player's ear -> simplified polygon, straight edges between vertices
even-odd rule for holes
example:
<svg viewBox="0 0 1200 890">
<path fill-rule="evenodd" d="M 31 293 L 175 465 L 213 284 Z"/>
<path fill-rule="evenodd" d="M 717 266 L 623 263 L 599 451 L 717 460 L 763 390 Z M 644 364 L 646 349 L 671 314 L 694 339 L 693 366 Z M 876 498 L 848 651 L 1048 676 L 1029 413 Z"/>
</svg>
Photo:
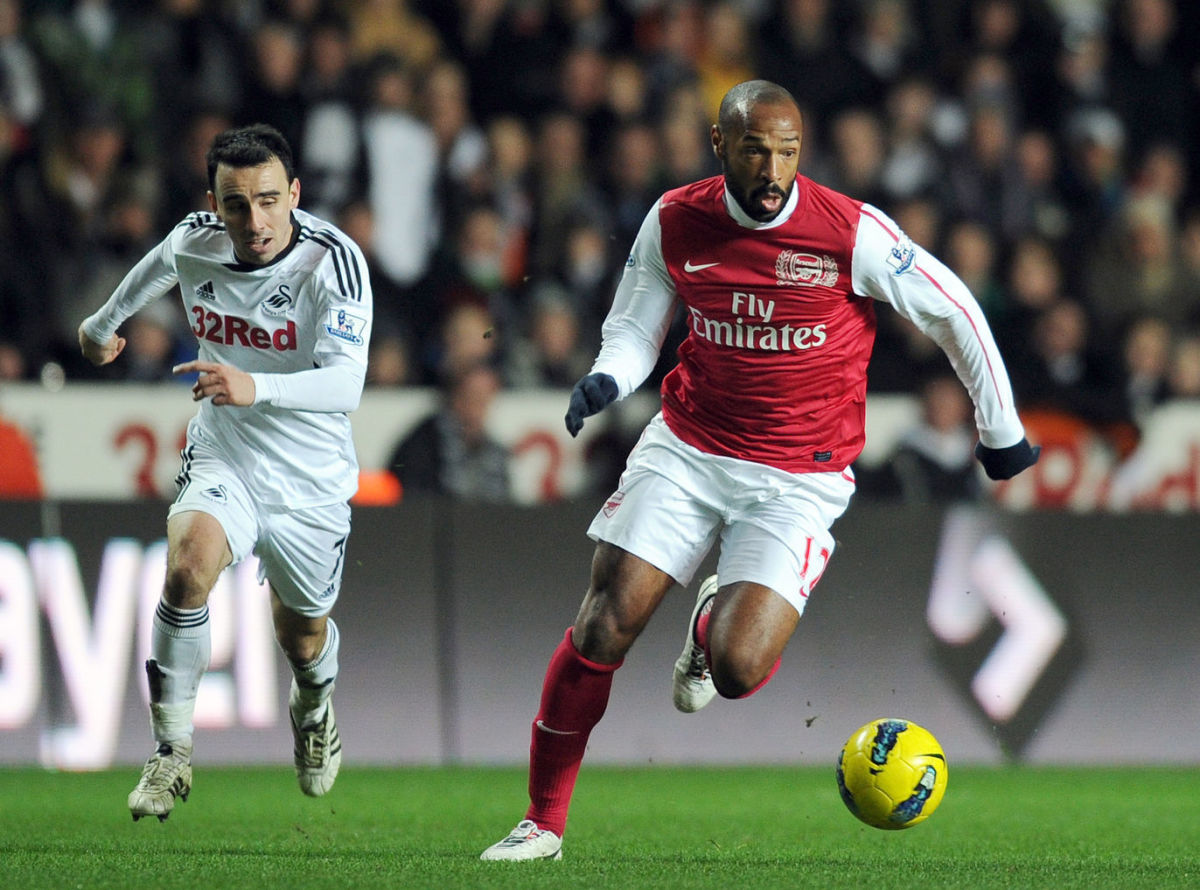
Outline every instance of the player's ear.
<svg viewBox="0 0 1200 890">
<path fill-rule="evenodd" d="M 718 125 L 714 124 L 711 129 L 710 137 L 714 153 L 718 160 L 725 162 L 724 151 L 724 142 L 723 137 Z"/>
<path fill-rule="evenodd" d="M 217 200 L 214 193 L 210 190 L 206 192 L 206 193 L 210 209 L 213 213 L 217 213 L 219 216 Z"/>
<path fill-rule="evenodd" d="M 298 207 L 300 194 L 300 181 L 298 177 L 292 179 L 289 188 L 289 205 L 290 209 L 295 209 Z"/>
</svg>

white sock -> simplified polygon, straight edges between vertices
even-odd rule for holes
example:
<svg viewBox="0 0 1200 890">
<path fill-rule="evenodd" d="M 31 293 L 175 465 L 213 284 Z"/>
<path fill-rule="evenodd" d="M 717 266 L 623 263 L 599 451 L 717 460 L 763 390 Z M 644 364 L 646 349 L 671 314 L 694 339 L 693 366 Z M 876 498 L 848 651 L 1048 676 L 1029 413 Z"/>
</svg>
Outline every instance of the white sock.
<svg viewBox="0 0 1200 890">
<path fill-rule="evenodd" d="M 180 609 L 160 600 L 154 616 L 151 638 L 151 658 L 145 663 L 150 689 L 152 730 L 157 741 L 190 743 L 194 728 L 192 722 L 198 686 L 211 658 L 211 641 L 208 605 L 192 610 Z"/>
<path fill-rule="evenodd" d="M 326 704 L 332 694 L 339 669 L 338 658 L 340 636 L 337 626 L 331 618 L 326 621 L 327 637 L 321 652 L 312 662 L 301 666 L 290 661 L 295 681 L 289 705 L 297 726 L 303 727 L 318 722 L 323 718 Z"/>
</svg>

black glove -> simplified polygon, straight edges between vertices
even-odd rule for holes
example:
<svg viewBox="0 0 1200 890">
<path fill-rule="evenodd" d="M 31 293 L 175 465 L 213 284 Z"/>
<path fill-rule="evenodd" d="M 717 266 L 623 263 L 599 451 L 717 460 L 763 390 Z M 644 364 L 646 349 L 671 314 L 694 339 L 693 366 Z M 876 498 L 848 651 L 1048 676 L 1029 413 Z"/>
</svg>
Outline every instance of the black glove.
<svg viewBox="0 0 1200 890">
<path fill-rule="evenodd" d="M 1019 442 L 1009 447 L 997 449 L 988 448 L 980 442 L 976 445 L 974 453 L 983 466 L 988 477 L 993 480 L 1007 480 L 1036 463 L 1041 451 L 1041 446 L 1031 446 L 1026 437 Z"/>
<path fill-rule="evenodd" d="M 596 414 L 618 397 L 618 387 L 616 381 L 609 375 L 602 373 L 594 373 L 581 378 L 576 384 L 571 394 L 568 410 L 565 416 L 566 428 L 574 438 L 582 428 L 584 418 Z"/>
</svg>

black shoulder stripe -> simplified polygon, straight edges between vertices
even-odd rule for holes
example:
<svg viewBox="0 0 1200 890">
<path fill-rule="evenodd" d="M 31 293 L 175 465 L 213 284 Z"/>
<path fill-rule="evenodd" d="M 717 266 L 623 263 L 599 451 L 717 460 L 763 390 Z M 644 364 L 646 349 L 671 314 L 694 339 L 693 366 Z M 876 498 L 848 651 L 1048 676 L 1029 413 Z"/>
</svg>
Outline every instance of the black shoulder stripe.
<svg viewBox="0 0 1200 890">
<path fill-rule="evenodd" d="M 345 274 L 345 288 L 343 292 L 345 296 L 356 301 L 361 301 L 362 291 L 362 284 L 358 268 L 353 256 L 348 247 L 338 239 L 331 232 L 323 231 L 314 236 L 314 240 L 325 245 L 332 251 L 339 269 L 339 282 Z"/>
<path fill-rule="evenodd" d="M 338 281 L 340 291 L 344 297 L 356 301 L 362 301 L 362 287 L 361 272 L 350 248 L 329 230 L 314 231 L 301 226 L 301 238 L 306 236 L 330 251 Z"/>
<path fill-rule="evenodd" d="M 215 230 L 224 230 L 224 225 L 216 215 L 210 212 L 198 211 L 190 214 L 180 223 L 175 228 L 185 227 L 189 229 L 207 228 L 211 228 Z"/>
<path fill-rule="evenodd" d="M 343 268 L 341 260 L 337 253 L 326 240 L 322 240 L 315 231 L 302 225 L 301 230 L 300 240 L 309 239 L 325 247 L 329 250 L 338 280 L 339 290 L 346 297 L 347 286 L 346 277 Z"/>
<path fill-rule="evenodd" d="M 324 246 L 330 251 L 338 281 L 339 289 L 343 296 L 350 297 L 349 290 L 348 271 L 345 267 L 345 260 L 339 251 L 325 238 L 314 232 L 311 236 L 314 241 Z"/>
</svg>

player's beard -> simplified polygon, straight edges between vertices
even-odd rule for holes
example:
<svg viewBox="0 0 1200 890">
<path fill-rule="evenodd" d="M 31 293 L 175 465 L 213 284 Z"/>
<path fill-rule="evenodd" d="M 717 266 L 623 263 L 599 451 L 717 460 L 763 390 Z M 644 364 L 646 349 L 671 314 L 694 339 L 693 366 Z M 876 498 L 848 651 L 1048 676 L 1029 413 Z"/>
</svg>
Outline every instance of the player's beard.
<svg viewBox="0 0 1200 890">
<path fill-rule="evenodd" d="M 767 183 L 747 192 L 740 188 L 731 187 L 733 184 L 726 169 L 725 174 L 726 186 L 744 212 L 751 218 L 758 222 L 768 222 L 776 218 L 786 205 L 794 184 L 785 192 L 774 183 Z M 780 197 L 779 209 L 766 213 L 757 203 L 765 195 L 774 195 Z"/>
</svg>

